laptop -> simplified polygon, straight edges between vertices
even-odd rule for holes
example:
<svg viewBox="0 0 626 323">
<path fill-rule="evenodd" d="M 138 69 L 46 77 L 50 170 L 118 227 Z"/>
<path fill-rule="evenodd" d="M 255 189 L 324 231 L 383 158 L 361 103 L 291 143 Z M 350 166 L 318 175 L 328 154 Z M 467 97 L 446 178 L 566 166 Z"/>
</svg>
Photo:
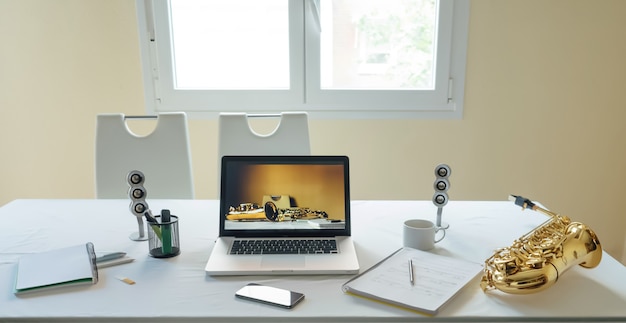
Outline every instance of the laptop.
<svg viewBox="0 0 626 323">
<path fill-rule="evenodd" d="M 213 248 L 205 268 L 208 275 L 258 275 L 351 274 L 359 272 L 359 265 L 351 233 L 349 174 L 349 159 L 345 156 L 223 156 L 221 163 L 221 177 L 219 227 L 219 236 Z"/>
</svg>

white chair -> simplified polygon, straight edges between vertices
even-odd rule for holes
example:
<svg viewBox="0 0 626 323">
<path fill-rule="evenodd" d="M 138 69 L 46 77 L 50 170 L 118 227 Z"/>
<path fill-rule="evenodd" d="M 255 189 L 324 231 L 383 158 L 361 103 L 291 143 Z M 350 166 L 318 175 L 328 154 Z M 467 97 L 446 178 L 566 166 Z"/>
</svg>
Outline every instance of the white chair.
<svg viewBox="0 0 626 323">
<path fill-rule="evenodd" d="M 147 198 L 168 199 L 194 199 L 194 193 L 190 149 L 186 113 L 163 113 L 156 116 L 142 116 L 136 117 L 119 114 L 101 114 L 97 115 L 95 158 L 95 169 L 96 197 L 102 199 L 121 199 L 128 198 L 128 186 L 126 176 L 131 170 L 138 170 L 144 173 Z M 157 119 L 155 130 L 144 136 L 137 135 L 131 131 L 126 123 L 126 119 L 146 118 Z"/>
<path fill-rule="evenodd" d="M 308 121 L 308 114 L 305 112 L 283 112 L 279 114 L 257 114 L 235 113 L 221 113 L 219 116 L 219 139 L 218 144 L 219 158 L 218 165 L 221 164 L 221 157 L 228 155 L 310 155 L 310 147 Z M 249 118 L 259 118 L 262 117 L 269 117 L 280 118 L 280 121 L 274 131 L 268 134 L 259 134 L 252 129 L 249 122 Z"/>
</svg>

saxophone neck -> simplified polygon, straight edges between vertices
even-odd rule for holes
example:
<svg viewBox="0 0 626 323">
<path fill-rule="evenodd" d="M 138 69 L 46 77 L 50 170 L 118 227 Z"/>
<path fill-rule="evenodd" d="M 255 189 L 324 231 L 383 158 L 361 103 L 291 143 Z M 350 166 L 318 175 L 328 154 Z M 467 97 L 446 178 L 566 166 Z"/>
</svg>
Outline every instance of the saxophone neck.
<svg viewBox="0 0 626 323">
<path fill-rule="evenodd" d="M 549 216 L 553 218 L 557 218 L 560 217 L 559 214 L 553 212 L 538 206 L 532 201 L 528 199 L 521 196 L 514 195 L 510 195 L 509 200 L 513 201 L 516 205 L 521 206 L 523 210 L 526 209 L 530 209 L 544 214 Z"/>
</svg>

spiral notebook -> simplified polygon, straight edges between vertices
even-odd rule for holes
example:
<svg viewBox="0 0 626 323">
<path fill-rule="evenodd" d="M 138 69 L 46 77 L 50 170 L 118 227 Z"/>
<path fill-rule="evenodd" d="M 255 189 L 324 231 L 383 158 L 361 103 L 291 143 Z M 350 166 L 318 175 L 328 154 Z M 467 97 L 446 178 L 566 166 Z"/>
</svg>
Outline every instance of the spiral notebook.
<svg viewBox="0 0 626 323">
<path fill-rule="evenodd" d="M 477 263 L 405 247 L 400 249 L 366 271 L 345 283 L 342 287 L 342 291 L 375 300 L 421 312 L 434 315 L 463 288 L 482 271 L 483 265 Z"/>
<path fill-rule="evenodd" d="M 94 248 L 93 243 L 89 243 L 43 252 L 24 255 L 19 259 L 17 276 L 16 280 L 14 293 L 17 295 L 63 287 L 97 284 L 98 278 L 98 273 L 96 265 Z"/>
</svg>

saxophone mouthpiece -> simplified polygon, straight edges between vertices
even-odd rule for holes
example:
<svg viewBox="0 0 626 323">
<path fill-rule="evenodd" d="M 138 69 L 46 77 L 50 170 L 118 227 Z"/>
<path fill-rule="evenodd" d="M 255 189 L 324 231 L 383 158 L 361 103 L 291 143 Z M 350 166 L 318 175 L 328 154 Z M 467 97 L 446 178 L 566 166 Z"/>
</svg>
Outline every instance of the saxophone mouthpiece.
<svg viewBox="0 0 626 323">
<path fill-rule="evenodd" d="M 531 209 L 535 209 L 536 205 L 530 200 L 521 196 L 513 195 L 509 195 L 509 200 L 514 202 L 517 205 L 522 207 L 522 209 L 527 209 L 525 208 Z"/>
</svg>

